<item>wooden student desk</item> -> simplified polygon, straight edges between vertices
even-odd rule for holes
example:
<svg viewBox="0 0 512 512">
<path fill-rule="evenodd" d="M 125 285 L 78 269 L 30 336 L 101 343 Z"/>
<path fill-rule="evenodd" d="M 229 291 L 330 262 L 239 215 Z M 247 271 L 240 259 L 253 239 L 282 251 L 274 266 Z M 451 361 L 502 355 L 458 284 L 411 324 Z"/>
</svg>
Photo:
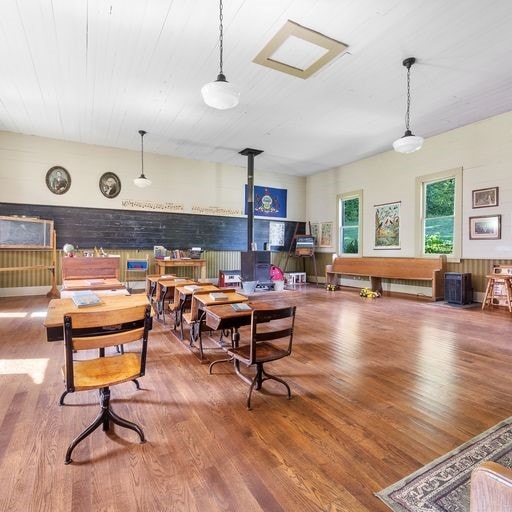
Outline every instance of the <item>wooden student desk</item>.
<svg viewBox="0 0 512 512">
<path fill-rule="evenodd" d="M 238 347 L 240 337 L 238 329 L 243 326 L 250 325 L 252 320 L 252 311 L 265 309 L 270 310 L 280 306 L 263 301 L 257 300 L 246 302 L 252 309 L 244 311 L 235 311 L 231 304 L 209 305 L 204 307 L 206 329 L 207 328 L 214 330 L 229 330 L 231 333 L 231 347 Z M 240 362 L 231 358 L 215 360 L 210 364 L 209 369 L 210 374 L 213 365 L 223 362 L 233 362 L 236 373 L 241 379 L 250 384 L 252 381 L 240 371 Z M 225 345 L 222 340 L 222 335 L 218 343 L 220 348 L 225 349 Z"/>
<path fill-rule="evenodd" d="M 165 325 L 165 301 L 168 300 L 173 302 L 175 288 L 178 286 L 182 287 L 188 285 L 197 285 L 197 282 L 192 280 L 174 277 L 172 278 L 165 278 L 159 279 L 156 283 L 155 293 L 153 300 L 156 305 L 157 318 L 160 319 L 160 315 L 162 315 L 163 322 Z"/>
<path fill-rule="evenodd" d="M 145 305 L 149 303 L 145 294 L 136 294 L 134 295 L 111 295 L 101 296 L 101 304 L 84 308 L 77 308 L 72 299 L 53 299 L 49 302 L 47 314 L 46 318 L 43 323 L 46 328 L 47 334 L 47 341 L 58 341 L 63 340 L 63 329 L 64 315 L 70 313 L 80 310 L 109 311 L 117 309 L 121 309 L 127 306 Z"/>
<path fill-rule="evenodd" d="M 195 280 L 201 279 L 205 280 L 207 278 L 207 274 L 206 259 L 185 259 L 173 259 L 169 260 L 155 259 L 155 264 L 157 273 L 162 274 L 166 274 L 168 268 L 181 267 L 189 267 L 193 269 L 194 275 Z"/>
<path fill-rule="evenodd" d="M 196 284 L 194 285 L 175 286 L 174 291 L 174 298 L 173 302 L 174 304 L 175 320 L 174 329 L 180 326 L 180 337 L 182 341 L 184 339 L 183 326 L 182 320 L 185 310 L 190 308 L 191 298 L 194 292 L 187 288 L 189 286 L 197 286 L 198 289 L 210 292 L 220 290 L 217 286 L 209 284 Z"/>
<path fill-rule="evenodd" d="M 202 362 L 204 356 L 201 333 L 201 326 L 205 319 L 205 308 L 214 305 L 230 305 L 236 303 L 246 302 L 249 298 L 239 293 L 235 290 L 226 290 L 220 289 L 215 292 L 225 294 L 225 298 L 221 299 L 213 299 L 209 291 L 201 290 L 193 294 L 191 300 L 191 309 L 188 315 L 187 321 L 190 325 L 190 348 L 194 348 L 194 343 L 198 341 L 199 358 Z"/>
</svg>

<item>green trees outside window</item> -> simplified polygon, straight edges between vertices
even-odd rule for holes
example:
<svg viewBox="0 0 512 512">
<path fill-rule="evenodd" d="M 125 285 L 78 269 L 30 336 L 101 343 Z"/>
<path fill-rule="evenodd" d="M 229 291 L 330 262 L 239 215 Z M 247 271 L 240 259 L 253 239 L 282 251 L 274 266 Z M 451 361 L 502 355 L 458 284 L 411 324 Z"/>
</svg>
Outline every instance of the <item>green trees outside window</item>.
<svg viewBox="0 0 512 512">
<path fill-rule="evenodd" d="M 351 198 L 341 200 L 341 229 L 340 227 L 341 252 L 348 254 L 358 254 L 359 236 L 359 197 L 353 197 Z"/>
<path fill-rule="evenodd" d="M 455 196 L 455 178 L 451 178 L 425 184 L 424 217 L 424 252 L 434 254 L 453 254 L 454 238 Z"/>
</svg>

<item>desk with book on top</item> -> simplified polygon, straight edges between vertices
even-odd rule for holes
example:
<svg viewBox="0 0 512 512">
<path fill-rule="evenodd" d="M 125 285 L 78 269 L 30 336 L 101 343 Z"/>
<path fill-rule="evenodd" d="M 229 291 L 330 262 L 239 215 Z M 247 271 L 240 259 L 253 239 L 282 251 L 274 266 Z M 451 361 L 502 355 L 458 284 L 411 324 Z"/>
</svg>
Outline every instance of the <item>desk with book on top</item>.
<svg viewBox="0 0 512 512">
<path fill-rule="evenodd" d="M 71 298 L 64 298 L 62 299 L 52 299 L 49 303 L 46 317 L 43 323 L 46 329 L 47 337 L 47 341 L 58 341 L 63 340 L 63 324 L 65 314 L 75 312 L 79 310 Z M 145 305 L 149 303 L 145 294 L 136 294 L 134 295 L 110 295 L 100 296 L 101 303 L 97 305 L 87 307 L 87 310 L 100 311 L 110 311 L 123 308 L 129 306 Z"/>
<path fill-rule="evenodd" d="M 234 289 L 219 289 L 214 291 L 206 290 L 199 290 L 193 293 L 191 300 L 191 306 L 190 313 L 187 314 L 187 321 L 190 325 L 190 347 L 193 348 L 195 342 L 198 342 L 199 357 L 202 362 L 204 356 L 201 332 L 201 327 L 205 320 L 205 308 L 209 306 L 222 304 L 229 305 L 246 302 L 248 301 L 248 297 L 239 293 Z"/>
</svg>

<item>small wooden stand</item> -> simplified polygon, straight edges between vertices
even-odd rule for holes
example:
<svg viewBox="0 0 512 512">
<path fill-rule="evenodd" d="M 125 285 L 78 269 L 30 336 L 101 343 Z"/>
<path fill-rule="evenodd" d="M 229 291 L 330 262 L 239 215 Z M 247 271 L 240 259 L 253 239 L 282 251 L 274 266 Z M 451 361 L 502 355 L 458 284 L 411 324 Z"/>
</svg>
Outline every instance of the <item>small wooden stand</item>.
<svg viewBox="0 0 512 512">
<path fill-rule="evenodd" d="M 309 235 L 302 234 L 298 234 L 299 223 L 297 223 L 295 227 L 294 234 L 290 244 L 283 271 L 283 273 L 286 273 L 287 267 L 290 257 L 301 258 L 307 257 L 311 257 L 313 261 L 313 265 L 316 281 L 317 287 L 319 285 L 314 246 L 314 241 L 313 246 L 309 247 L 301 247 L 297 242 L 300 237 L 308 238 Z M 311 234 L 311 227 L 309 222 L 309 231 Z M 305 270 L 305 262 L 304 264 L 304 272 Z"/>
<path fill-rule="evenodd" d="M 0 272 L 12 272 L 30 270 L 49 270 L 52 274 L 52 286 L 50 290 L 46 295 L 49 298 L 60 298 L 60 293 L 57 287 L 56 268 L 57 255 L 56 246 L 56 233 L 53 229 L 51 234 L 52 240 L 52 245 L 51 249 L 52 253 L 52 265 L 36 265 L 20 267 L 4 267 L 0 268 Z"/>
</svg>

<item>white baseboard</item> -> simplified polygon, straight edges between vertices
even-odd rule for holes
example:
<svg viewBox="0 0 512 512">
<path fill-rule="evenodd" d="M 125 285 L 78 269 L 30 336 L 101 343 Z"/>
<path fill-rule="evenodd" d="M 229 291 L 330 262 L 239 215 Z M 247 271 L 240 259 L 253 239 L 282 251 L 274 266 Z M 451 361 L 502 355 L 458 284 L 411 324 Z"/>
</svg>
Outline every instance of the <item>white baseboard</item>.
<svg viewBox="0 0 512 512">
<path fill-rule="evenodd" d="M 37 286 L 33 287 L 20 287 L 0 288 L 0 297 L 8 297 L 31 296 L 37 296 L 46 295 L 50 290 L 52 286 Z"/>
</svg>

